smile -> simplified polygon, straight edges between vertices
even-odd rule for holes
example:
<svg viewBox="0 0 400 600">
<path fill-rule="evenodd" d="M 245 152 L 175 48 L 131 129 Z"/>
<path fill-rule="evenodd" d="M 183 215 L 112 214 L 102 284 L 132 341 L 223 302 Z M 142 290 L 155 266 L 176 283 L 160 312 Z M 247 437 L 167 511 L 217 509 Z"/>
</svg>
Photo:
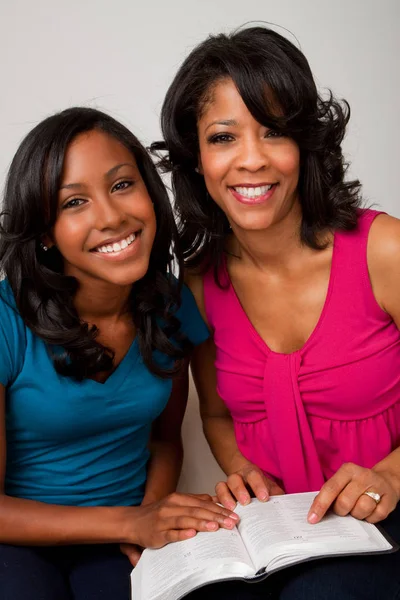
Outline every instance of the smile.
<svg viewBox="0 0 400 600">
<path fill-rule="evenodd" d="M 242 185 L 229 187 L 230 191 L 236 200 L 243 204 L 250 206 L 251 205 L 259 205 L 269 200 L 272 196 L 278 184 L 276 182 L 271 184 L 255 185 Z"/>
<path fill-rule="evenodd" d="M 92 252 L 109 253 L 115 253 L 125 249 L 133 243 L 136 238 L 136 233 L 131 233 L 130 235 L 123 239 L 118 242 L 114 242 L 113 244 L 109 244 L 97 247 Z"/>
<path fill-rule="evenodd" d="M 239 194 L 247 198 L 256 198 L 265 195 L 273 187 L 273 183 L 268 185 L 266 185 L 255 187 L 236 186 L 232 188 Z"/>
</svg>

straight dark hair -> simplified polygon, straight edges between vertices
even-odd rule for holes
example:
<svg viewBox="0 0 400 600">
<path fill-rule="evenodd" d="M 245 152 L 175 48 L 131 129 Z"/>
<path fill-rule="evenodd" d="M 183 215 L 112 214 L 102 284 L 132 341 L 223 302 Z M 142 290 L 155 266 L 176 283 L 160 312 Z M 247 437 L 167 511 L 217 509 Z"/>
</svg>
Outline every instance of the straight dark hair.
<svg viewBox="0 0 400 600">
<path fill-rule="evenodd" d="M 127 128 L 105 113 L 91 108 L 74 107 L 47 118 L 35 127 L 23 140 L 12 162 L 7 178 L 0 230 L 0 265 L 11 287 L 19 313 L 27 326 L 49 346 L 56 370 L 61 374 L 80 380 L 113 368 L 114 352 L 97 341 L 98 329 L 81 321 L 74 305 L 74 297 L 79 285 L 77 279 L 63 274 L 63 258 L 55 246 L 45 253 L 41 244 L 43 236 L 51 233 L 57 218 L 59 190 L 66 151 L 73 140 L 81 133 L 98 130 L 111 136 L 125 146 L 133 155 L 153 203 L 156 216 L 157 228 L 147 273 L 142 279 L 134 283 L 130 298 L 130 307 L 143 360 L 151 372 L 161 377 L 170 377 L 177 371 L 189 345 L 188 341 L 180 338 L 178 332 L 180 323 L 174 315 L 180 303 L 182 260 L 177 243 L 177 230 L 167 192 L 145 148 Z M 154 349 L 174 359 L 176 365 L 172 369 L 163 368 L 153 359 Z M 174 255 L 179 269 L 178 279 L 172 276 Z M 55 351 L 55 346 L 64 348 L 64 352 Z"/>
<path fill-rule="evenodd" d="M 186 265 L 203 271 L 214 265 L 217 280 L 226 236 L 230 228 L 226 216 L 208 194 L 203 178 L 195 169 L 198 164 L 199 147 L 197 131 L 197 122 L 212 95 L 215 85 L 225 79 L 232 79 L 246 106 L 256 121 L 295 140 L 300 150 L 300 175 L 298 187 L 302 211 L 301 240 L 311 248 L 322 249 L 321 232 L 338 229 L 352 230 L 357 224 L 357 208 L 361 205 L 360 181 L 344 181 L 348 166 L 343 157 L 341 146 L 351 109 L 346 101 L 338 102 L 330 92 L 326 100 L 319 95 L 308 63 L 303 53 L 284 37 L 267 27 L 252 27 L 238 30 L 229 35 L 222 34 L 210 37 L 193 49 L 178 71 L 166 95 L 161 114 L 161 125 L 164 141 L 154 143 L 150 149 L 159 156 L 161 169 L 171 172 L 172 186 L 176 202 L 182 248 Z"/>
</svg>

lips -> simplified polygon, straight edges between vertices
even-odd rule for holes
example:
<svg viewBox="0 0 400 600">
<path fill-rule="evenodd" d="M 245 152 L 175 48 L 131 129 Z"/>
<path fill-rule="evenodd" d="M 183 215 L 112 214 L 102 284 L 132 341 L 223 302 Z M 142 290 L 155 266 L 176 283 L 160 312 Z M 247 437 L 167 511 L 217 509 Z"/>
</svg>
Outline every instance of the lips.
<svg viewBox="0 0 400 600">
<path fill-rule="evenodd" d="M 140 231 L 136 231 L 117 238 L 110 238 L 106 240 L 101 244 L 92 249 L 91 252 L 108 253 L 118 252 L 125 249 L 133 243 Z"/>
<path fill-rule="evenodd" d="M 93 251 L 103 253 L 108 253 L 119 252 L 124 249 L 131 245 L 136 238 L 136 234 L 132 233 L 130 235 L 118 242 L 115 242 L 111 244 L 106 244 L 98 247 Z"/>
<path fill-rule="evenodd" d="M 278 184 L 276 183 L 264 183 L 257 185 L 241 185 L 228 187 L 229 189 L 236 200 L 246 205 L 255 205 L 264 203 L 271 198 Z"/>
<path fill-rule="evenodd" d="M 273 184 L 264 184 L 266 185 L 254 186 L 234 186 L 233 188 L 236 192 L 242 196 L 249 198 L 254 198 L 262 196 L 266 194 L 272 188 Z"/>
</svg>

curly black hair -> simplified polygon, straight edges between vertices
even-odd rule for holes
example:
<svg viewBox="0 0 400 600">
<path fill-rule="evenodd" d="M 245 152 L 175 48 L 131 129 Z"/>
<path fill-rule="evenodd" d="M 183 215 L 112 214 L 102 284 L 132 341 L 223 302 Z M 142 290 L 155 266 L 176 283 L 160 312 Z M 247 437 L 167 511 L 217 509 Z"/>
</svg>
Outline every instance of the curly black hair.
<svg viewBox="0 0 400 600">
<path fill-rule="evenodd" d="M 52 232 L 57 216 L 59 190 L 66 151 L 71 143 L 79 134 L 93 130 L 100 130 L 115 138 L 132 153 L 154 205 L 157 227 L 147 272 L 143 278 L 133 284 L 130 299 L 130 307 L 143 360 L 151 372 L 161 377 L 170 377 L 177 372 L 190 345 L 179 332 L 180 321 L 173 315 L 179 306 L 182 275 L 182 258 L 177 245 L 178 234 L 168 194 L 147 151 L 129 130 L 110 116 L 100 111 L 84 107 L 74 107 L 49 117 L 37 125 L 22 141 L 11 164 L 7 179 L 0 228 L 0 267 L 10 284 L 19 313 L 27 326 L 48 344 L 56 370 L 61 374 L 81 380 L 99 372 L 112 370 L 115 352 L 97 341 L 98 329 L 81 321 L 74 305 L 74 297 L 79 285 L 78 279 L 63 274 L 63 258 L 55 246 L 45 253 L 40 245 L 43 236 Z M 154 349 L 173 359 L 174 365 L 171 369 L 161 367 L 153 357 Z M 174 259 L 179 270 L 178 279 L 172 276 Z M 65 352 L 55 351 L 54 346 L 63 348 Z"/>
<path fill-rule="evenodd" d="M 229 223 L 224 213 L 209 196 L 202 176 L 196 172 L 199 150 L 197 122 L 212 95 L 215 85 L 226 78 L 233 80 L 246 106 L 254 118 L 263 125 L 292 138 L 298 144 L 300 151 L 300 175 L 298 187 L 302 210 L 301 241 L 314 249 L 323 248 L 320 232 L 337 229 L 352 230 L 357 224 L 357 208 L 362 204 L 359 180 L 344 181 L 348 165 L 344 160 L 341 145 L 350 116 L 350 108 L 346 101 L 336 101 L 331 92 L 325 100 L 318 92 L 308 63 L 302 52 L 283 36 L 266 27 L 251 27 L 237 30 L 229 35 L 221 34 L 209 37 L 192 50 L 181 66 L 166 95 L 161 114 L 161 125 L 164 141 L 152 143 L 151 150 L 158 156 L 161 169 L 170 173 L 179 222 L 180 238 L 185 261 L 188 267 L 205 270 L 214 265 L 217 280 Z"/>
</svg>

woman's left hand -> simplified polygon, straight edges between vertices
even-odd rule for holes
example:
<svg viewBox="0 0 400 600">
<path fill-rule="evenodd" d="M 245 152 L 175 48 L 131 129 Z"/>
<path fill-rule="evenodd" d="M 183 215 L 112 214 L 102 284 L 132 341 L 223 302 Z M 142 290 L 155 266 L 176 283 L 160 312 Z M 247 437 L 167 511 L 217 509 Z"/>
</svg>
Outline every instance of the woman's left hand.
<svg viewBox="0 0 400 600">
<path fill-rule="evenodd" d="M 376 523 L 386 518 L 395 508 L 399 500 L 398 482 L 388 471 L 363 468 L 353 463 L 345 463 L 339 469 L 322 487 L 311 506 L 308 516 L 308 522 L 313 524 L 318 523 L 330 507 L 337 515 L 344 516 L 349 514 L 358 519 L 367 521 L 371 523 Z M 381 499 L 377 502 L 365 492 L 372 492 L 379 495 Z"/>
</svg>

